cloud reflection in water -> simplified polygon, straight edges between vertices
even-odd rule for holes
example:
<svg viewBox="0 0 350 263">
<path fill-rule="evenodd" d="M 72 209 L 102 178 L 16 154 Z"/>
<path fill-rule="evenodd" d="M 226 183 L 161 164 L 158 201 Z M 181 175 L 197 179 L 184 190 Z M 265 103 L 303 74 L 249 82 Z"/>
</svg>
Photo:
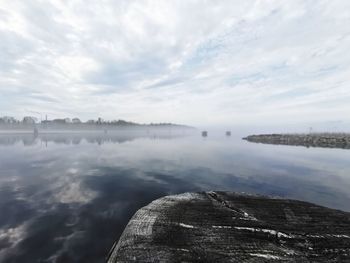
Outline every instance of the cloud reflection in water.
<svg viewBox="0 0 350 263">
<path fill-rule="evenodd" d="M 299 147 L 277 146 L 252 144 L 233 138 L 222 138 L 210 137 L 206 139 L 192 136 L 179 137 L 169 136 L 158 137 L 103 135 L 56 135 L 33 138 L 29 135 L 0 135 L 0 262 L 104 262 L 104 258 L 115 240 L 119 237 L 128 221 L 137 209 L 162 196 L 186 191 L 219 190 L 241 191 L 274 195 L 314 202 L 319 204 L 350 211 L 350 197 L 347 190 L 350 186 L 348 161 L 350 157 L 350 151 L 329 149 L 308 149 Z"/>
</svg>

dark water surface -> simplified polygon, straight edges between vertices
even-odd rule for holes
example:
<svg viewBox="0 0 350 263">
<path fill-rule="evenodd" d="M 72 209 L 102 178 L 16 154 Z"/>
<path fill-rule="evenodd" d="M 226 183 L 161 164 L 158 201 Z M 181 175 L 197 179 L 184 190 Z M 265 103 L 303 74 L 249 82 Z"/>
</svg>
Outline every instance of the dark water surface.
<svg viewBox="0 0 350 263">
<path fill-rule="evenodd" d="M 225 190 L 272 195 L 308 201 L 333 208 L 350 211 L 350 150 L 295 147 L 257 144 L 244 141 L 238 136 L 227 137 L 221 136 L 202 138 L 196 134 L 182 137 L 166 136 L 135 137 L 131 135 L 88 135 L 84 136 L 76 135 L 49 135 L 35 138 L 31 135 L 0 135 L 0 262 L 103 262 L 114 241 L 119 237 L 131 216 L 141 207 L 162 196 L 190 191 L 215 190 Z"/>
</svg>

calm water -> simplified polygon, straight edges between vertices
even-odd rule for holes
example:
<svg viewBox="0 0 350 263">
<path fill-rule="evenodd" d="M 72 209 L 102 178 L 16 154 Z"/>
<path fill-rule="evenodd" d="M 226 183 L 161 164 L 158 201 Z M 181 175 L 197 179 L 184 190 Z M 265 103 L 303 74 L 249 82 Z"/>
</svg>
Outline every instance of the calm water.
<svg viewBox="0 0 350 263">
<path fill-rule="evenodd" d="M 114 241 L 119 237 L 128 221 L 137 209 L 162 196 L 190 191 L 215 190 L 224 190 L 266 194 L 308 201 L 334 208 L 350 211 L 350 150 L 343 150 L 255 144 L 240 140 L 240 136 L 210 136 L 204 139 L 197 134 L 180 137 L 164 136 L 139 137 L 112 135 L 91 135 L 81 136 L 77 135 L 52 135 L 35 139 L 31 135 L 23 136 L 12 136 L 0 135 L 0 262 L 103 262 Z"/>
</svg>

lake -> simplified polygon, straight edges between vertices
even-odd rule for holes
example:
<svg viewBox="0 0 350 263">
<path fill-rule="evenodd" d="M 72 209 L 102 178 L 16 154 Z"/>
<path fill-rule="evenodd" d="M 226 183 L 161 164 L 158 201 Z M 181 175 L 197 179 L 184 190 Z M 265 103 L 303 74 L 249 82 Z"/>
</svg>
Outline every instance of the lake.
<svg viewBox="0 0 350 263">
<path fill-rule="evenodd" d="M 223 190 L 262 194 L 307 201 L 333 208 L 350 211 L 350 150 L 257 144 L 241 140 L 241 136 L 234 134 L 230 137 L 218 134 L 204 138 L 196 131 L 194 134 L 164 134 L 160 135 L 120 134 L 58 134 L 40 135 L 36 138 L 31 135 L 0 135 L 0 262 L 103 262 L 114 241 L 118 239 L 131 216 L 140 208 L 155 199 L 166 195 L 194 191 Z"/>
</svg>

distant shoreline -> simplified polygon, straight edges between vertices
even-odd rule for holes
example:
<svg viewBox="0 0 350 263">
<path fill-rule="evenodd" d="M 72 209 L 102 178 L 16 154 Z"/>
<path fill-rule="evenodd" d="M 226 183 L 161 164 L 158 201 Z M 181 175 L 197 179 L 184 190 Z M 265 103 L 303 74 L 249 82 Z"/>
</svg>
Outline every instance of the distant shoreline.
<svg viewBox="0 0 350 263">
<path fill-rule="evenodd" d="M 108 132 L 123 132 L 127 131 L 136 132 L 144 132 L 167 131 L 174 131 L 195 130 L 195 128 L 190 126 L 173 124 L 148 124 L 126 125 L 104 124 L 50 124 L 49 125 L 40 123 L 42 124 L 23 125 L 25 124 L 14 124 L 0 125 L 0 134 L 31 134 L 36 132 L 45 134 L 46 133 L 75 133 Z"/>
<path fill-rule="evenodd" d="M 267 144 L 286 145 L 300 146 L 309 147 L 336 148 L 343 149 L 350 149 L 350 133 L 312 133 L 308 134 L 270 134 L 250 135 L 242 139 L 250 142 Z"/>
</svg>

